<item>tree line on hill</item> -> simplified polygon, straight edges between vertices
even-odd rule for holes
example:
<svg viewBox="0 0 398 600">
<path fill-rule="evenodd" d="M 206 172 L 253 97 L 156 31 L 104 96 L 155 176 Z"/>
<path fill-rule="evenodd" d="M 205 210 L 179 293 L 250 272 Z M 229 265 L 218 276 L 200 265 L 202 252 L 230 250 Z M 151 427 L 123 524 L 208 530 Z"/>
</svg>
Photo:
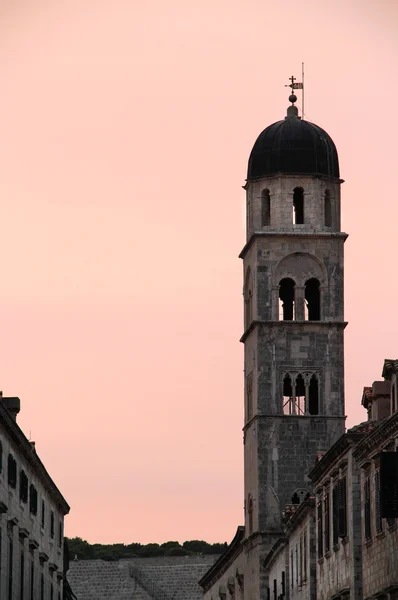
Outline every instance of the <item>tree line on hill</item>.
<svg viewBox="0 0 398 600">
<path fill-rule="evenodd" d="M 138 543 L 124 544 L 120 543 L 112 544 L 91 544 L 79 537 L 73 538 L 65 538 L 68 544 L 70 560 L 77 558 L 78 560 L 99 559 L 110 561 L 115 561 L 121 559 L 167 556 L 184 556 L 206 554 L 221 554 L 227 547 L 227 543 L 218 543 L 210 544 L 204 541 L 198 540 L 185 541 L 182 545 L 176 541 L 170 541 L 162 544 L 150 543 L 145 545 Z"/>
</svg>

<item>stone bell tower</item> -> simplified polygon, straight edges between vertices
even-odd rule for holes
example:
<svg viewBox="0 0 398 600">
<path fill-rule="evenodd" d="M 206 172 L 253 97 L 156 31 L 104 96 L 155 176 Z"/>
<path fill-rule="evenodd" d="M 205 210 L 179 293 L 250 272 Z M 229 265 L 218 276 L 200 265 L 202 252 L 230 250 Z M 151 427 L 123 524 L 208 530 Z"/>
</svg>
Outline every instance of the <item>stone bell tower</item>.
<svg viewBox="0 0 398 600">
<path fill-rule="evenodd" d="M 295 103 L 298 98 L 292 93 L 286 117 L 266 128 L 256 140 L 249 159 L 246 189 L 247 197 L 247 241 L 241 253 L 244 270 L 244 331 L 241 340 L 244 344 L 245 401 L 244 434 L 245 494 L 245 549 L 246 555 L 245 598 L 265 600 L 265 582 L 261 576 L 264 557 L 282 532 L 281 513 L 287 503 L 300 502 L 311 488 L 307 475 L 315 463 L 317 452 L 328 449 L 344 431 L 345 416 L 344 399 L 344 330 L 343 291 L 344 243 L 348 235 L 340 230 L 340 177 L 337 151 L 332 139 L 323 129 L 299 117 Z"/>
</svg>

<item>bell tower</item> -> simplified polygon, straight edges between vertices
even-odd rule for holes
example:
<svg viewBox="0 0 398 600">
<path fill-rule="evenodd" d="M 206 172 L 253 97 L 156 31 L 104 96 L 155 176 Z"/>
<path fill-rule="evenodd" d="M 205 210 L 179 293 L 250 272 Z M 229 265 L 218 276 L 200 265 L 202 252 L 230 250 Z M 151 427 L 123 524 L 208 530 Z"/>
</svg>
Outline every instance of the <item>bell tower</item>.
<svg viewBox="0 0 398 600">
<path fill-rule="evenodd" d="M 286 117 L 266 128 L 256 140 L 249 159 L 246 189 L 247 227 L 246 243 L 240 255 L 243 260 L 244 300 L 244 330 L 241 340 L 244 344 L 245 405 L 244 416 L 245 512 L 245 549 L 246 555 L 245 598 L 265 600 L 265 582 L 261 576 L 264 557 L 281 534 L 283 510 L 286 504 L 300 502 L 311 488 L 307 475 L 315 463 L 317 452 L 328 449 L 345 431 L 344 378 L 344 245 L 347 235 L 340 229 L 340 193 L 341 183 L 337 151 L 331 137 L 320 127 L 299 117 L 295 103 L 298 99 L 292 92 Z"/>
</svg>

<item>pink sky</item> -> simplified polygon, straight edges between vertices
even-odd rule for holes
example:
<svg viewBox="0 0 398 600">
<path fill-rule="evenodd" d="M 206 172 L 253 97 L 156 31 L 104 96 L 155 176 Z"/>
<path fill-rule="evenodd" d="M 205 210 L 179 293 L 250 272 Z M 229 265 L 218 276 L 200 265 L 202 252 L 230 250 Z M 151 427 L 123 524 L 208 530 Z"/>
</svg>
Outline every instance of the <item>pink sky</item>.
<svg viewBox="0 0 398 600">
<path fill-rule="evenodd" d="M 343 229 L 350 234 L 346 247 L 346 399 L 348 426 L 367 418 L 360 404 L 362 387 L 380 378 L 383 359 L 398 358 L 397 271 L 398 194 L 397 190 L 398 4 L 393 0 L 366 1 L 170 0 L 3 0 L 0 12 L 0 202 L 1 234 L 0 387 L 6 395 L 18 395 L 23 405 L 18 424 L 37 442 L 37 451 L 71 506 L 65 534 L 100 542 L 141 542 L 194 539 L 229 541 L 243 519 L 242 374 L 242 279 L 239 252 L 244 243 L 244 183 L 249 152 L 261 129 L 285 115 L 288 93 L 284 86 L 292 72 L 299 77 L 302 60 L 306 63 L 306 117 L 328 130 L 338 147 L 343 184 Z"/>
</svg>

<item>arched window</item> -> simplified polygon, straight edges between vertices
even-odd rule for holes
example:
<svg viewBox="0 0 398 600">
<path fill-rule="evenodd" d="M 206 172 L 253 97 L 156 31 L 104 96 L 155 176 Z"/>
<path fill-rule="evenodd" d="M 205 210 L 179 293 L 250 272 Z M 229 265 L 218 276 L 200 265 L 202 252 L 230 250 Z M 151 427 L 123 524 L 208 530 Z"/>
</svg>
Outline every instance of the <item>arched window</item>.
<svg viewBox="0 0 398 600">
<path fill-rule="evenodd" d="M 248 499 L 248 525 L 249 533 L 250 535 L 253 531 L 253 500 L 251 494 L 249 494 Z"/>
<path fill-rule="evenodd" d="M 286 374 L 283 380 L 283 412 L 286 416 L 292 414 L 293 410 L 292 402 L 293 400 L 293 396 L 292 383 L 290 375 Z"/>
<path fill-rule="evenodd" d="M 244 291 L 245 314 L 244 317 L 245 325 L 245 329 L 248 328 L 252 320 L 252 293 L 251 270 L 249 266 L 246 272 Z"/>
<path fill-rule="evenodd" d="M 308 398 L 308 411 L 310 415 L 319 415 L 319 389 L 318 380 L 315 374 L 313 374 L 310 380 Z"/>
<path fill-rule="evenodd" d="M 331 203 L 330 192 L 328 189 L 325 191 L 324 202 L 324 212 L 325 226 L 330 227 L 332 226 L 332 218 Z"/>
<path fill-rule="evenodd" d="M 297 225 L 300 224 L 304 224 L 304 190 L 300 187 L 296 187 L 293 192 L 293 224 Z"/>
<path fill-rule="evenodd" d="M 305 284 L 305 320 L 314 321 L 320 321 L 320 283 L 317 278 L 312 278 L 307 280 Z"/>
<path fill-rule="evenodd" d="M 295 384 L 295 411 L 297 415 L 305 415 L 305 385 L 304 380 L 302 374 L 299 374 L 296 379 Z"/>
<path fill-rule="evenodd" d="M 266 189 L 262 191 L 261 198 L 261 225 L 262 227 L 271 225 L 270 224 L 270 193 L 268 189 Z"/>
<path fill-rule="evenodd" d="M 295 305 L 294 294 L 295 282 L 290 278 L 283 278 L 279 283 L 279 320 L 294 320 L 294 303 Z"/>
</svg>

